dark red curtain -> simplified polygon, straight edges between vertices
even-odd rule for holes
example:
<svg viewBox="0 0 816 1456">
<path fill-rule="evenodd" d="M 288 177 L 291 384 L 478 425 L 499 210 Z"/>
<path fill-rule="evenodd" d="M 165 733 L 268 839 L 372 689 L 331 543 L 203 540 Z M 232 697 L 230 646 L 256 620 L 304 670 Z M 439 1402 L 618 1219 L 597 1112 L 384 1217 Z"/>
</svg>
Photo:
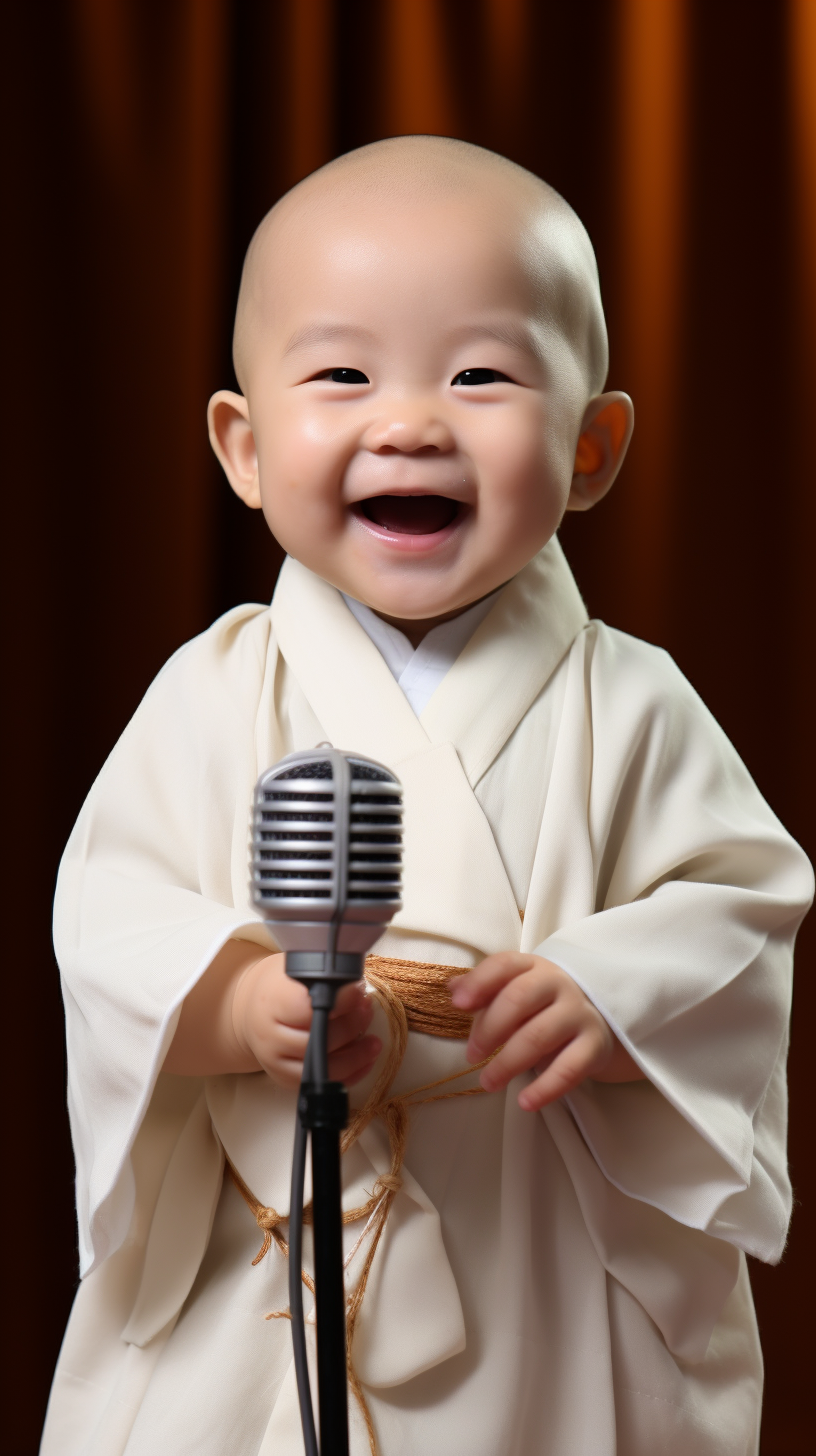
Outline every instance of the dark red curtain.
<svg viewBox="0 0 816 1456">
<path fill-rule="evenodd" d="M 59 851 L 91 781 L 157 668 L 176 646 L 238 600 L 269 598 L 280 557 L 262 522 L 232 499 L 208 451 L 204 415 L 209 392 L 231 382 L 230 325 L 243 251 L 260 216 L 298 178 L 333 155 L 380 136 L 417 130 L 455 134 L 506 153 L 556 185 L 584 218 L 598 251 L 612 340 L 611 386 L 631 391 L 639 418 L 631 455 L 608 503 L 565 526 L 563 540 L 593 614 L 669 648 L 732 737 L 773 807 L 812 854 L 816 846 L 813 731 L 814 507 L 813 403 L 816 386 L 816 4 L 808 0 L 309 0 L 69 0 L 4 10 L 4 252 L 6 695 L 6 932 L 2 1056 L 5 1162 L 3 1450 L 31 1456 L 75 1279 L 72 1167 L 65 1115 L 61 1007 L 49 940 L 49 906 Z M 803 1456 L 813 1448 L 811 1327 L 814 1185 L 811 1149 L 814 928 L 806 924 L 800 943 L 792 1064 L 792 1160 L 798 1202 L 789 1249 L 780 1269 L 753 1269 L 768 1371 L 764 1456 Z"/>
</svg>

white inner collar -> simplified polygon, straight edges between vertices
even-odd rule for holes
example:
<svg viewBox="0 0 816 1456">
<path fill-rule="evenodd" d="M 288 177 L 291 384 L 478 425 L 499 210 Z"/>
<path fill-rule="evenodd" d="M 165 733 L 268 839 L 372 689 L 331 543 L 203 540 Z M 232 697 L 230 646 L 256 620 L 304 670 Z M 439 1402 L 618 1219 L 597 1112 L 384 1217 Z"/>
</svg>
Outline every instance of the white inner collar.
<svg viewBox="0 0 816 1456">
<path fill-rule="evenodd" d="M 378 616 L 373 610 L 343 592 L 343 598 L 352 614 L 378 649 L 415 713 L 419 716 L 448 671 L 491 608 L 500 588 L 488 597 L 468 608 L 456 617 L 430 630 L 416 649 L 401 631 Z"/>
</svg>

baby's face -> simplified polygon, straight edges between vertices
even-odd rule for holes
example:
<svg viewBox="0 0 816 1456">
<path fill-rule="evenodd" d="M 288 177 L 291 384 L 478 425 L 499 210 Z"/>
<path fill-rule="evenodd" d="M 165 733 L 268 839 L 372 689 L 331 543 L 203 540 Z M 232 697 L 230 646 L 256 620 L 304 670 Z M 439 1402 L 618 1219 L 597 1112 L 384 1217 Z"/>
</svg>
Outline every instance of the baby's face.
<svg viewBox="0 0 816 1456">
<path fill-rule="evenodd" d="M 490 198 L 460 197 L 417 203 L 368 202 L 288 225 L 266 264 L 247 374 L 246 394 L 257 459 L 261 503 L 269 526 L 285 550 L 332 584 L 387 616 L 427 620 L 458 609 L 490 592 L 521 569 L 554 533 L 568 503 L 577 441 L 589 391 L 580 360 L 548 313 L 528 260 L 534 255 L 523 217 L 499 215 Z"/>
</svg>

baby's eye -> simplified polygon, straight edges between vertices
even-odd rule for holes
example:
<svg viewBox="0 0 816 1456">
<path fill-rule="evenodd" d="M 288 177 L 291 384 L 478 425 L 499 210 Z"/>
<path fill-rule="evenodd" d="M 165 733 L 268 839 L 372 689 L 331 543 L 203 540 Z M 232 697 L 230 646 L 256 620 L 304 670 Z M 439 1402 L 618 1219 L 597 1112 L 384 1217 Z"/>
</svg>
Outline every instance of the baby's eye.
<svg viewBox="0 0 816 1456">
<path fill-rule="evenodd" d="M 468 386 L 474 386 L 490 384 L 498 382 L 512 382 L 508 376 L 496 370 L 484 368 L 462 370 L 451 382 L 453 386 L 461 385 Z"/>
<path fill-rule="evenodd" d="M 316 379 L 351 385 L 358 385 L 371 383 L 366 375 L 359 370 L 351 368 L 334 368 L 323 372 L 313 377 Z"/>
</svg>

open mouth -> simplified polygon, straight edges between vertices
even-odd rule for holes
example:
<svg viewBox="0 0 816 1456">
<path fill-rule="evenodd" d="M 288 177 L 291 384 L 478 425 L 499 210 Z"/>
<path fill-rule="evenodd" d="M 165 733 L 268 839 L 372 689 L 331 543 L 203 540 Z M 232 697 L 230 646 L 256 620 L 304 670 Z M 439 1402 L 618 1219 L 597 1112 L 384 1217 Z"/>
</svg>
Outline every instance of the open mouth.
<svg viewBox="0 0 816 1456">
<path fill-rule="evenodd" d="M 422 536 L 435 534 L 450 526 L 467 508 L 457 501 L 440 495 L 421 495 L 381 495 L 359 502 L 355 511 L 380 529 L 400 535 Z"/>
</svg>

